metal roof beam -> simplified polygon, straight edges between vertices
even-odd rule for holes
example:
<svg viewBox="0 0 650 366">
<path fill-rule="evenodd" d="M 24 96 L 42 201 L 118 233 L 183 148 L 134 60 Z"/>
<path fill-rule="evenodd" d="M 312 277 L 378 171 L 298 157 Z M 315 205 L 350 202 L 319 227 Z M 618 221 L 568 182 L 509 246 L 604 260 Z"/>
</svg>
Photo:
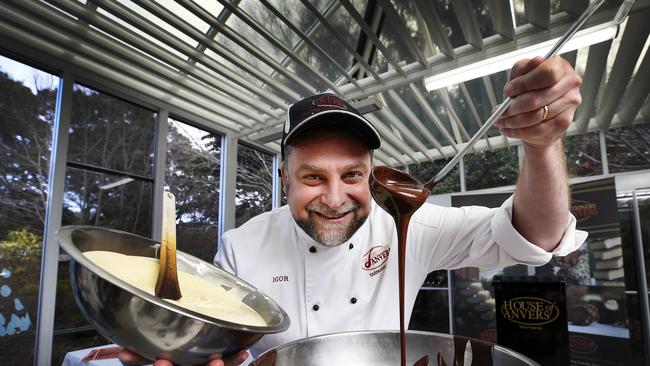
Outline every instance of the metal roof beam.
<svg viewBox="0 0 650 366">
<path fill-rule="evenodd" d="M 465 84 L 466 83 L 460 83 L 459 87 L 469 107 L 471 113 L 476 124 L 479 129 L 482 127 L 482 122 L 475 105 Z M 487 134 L 484 139 L 490 150 L 492 150 L 492 147 L 490 143 Z"/>
<path fill-rule="evenodd" d="M 309 93 L 315 93 L 316 90 L 302 78 L 290 71 L 257 46 L 252 43 L 225 24 L 221 22 L 214 16 L 197 4 L 189 0 L 176 0 L 177 2 L 207 23 L 216 28 L 236 44 L 264 63 L 280 73 L 285 77 L 301 86 Z M 206 43 L 215 52 L 221 51 L 226 48 L 220 45 L 215 40 L 207 40 Z M 140 2 L 141 0 L 131 0 Z M 202 38 L 207 38 L 203 34 Z M 270 80 L 274 80 L 273 79 L 266 77 Z"/>
<path fill-rule="evenodd" d="M 618 114 L 621 121 L 624 125 L 630 125 L 641 108 L 644 102 L 650 93 L 650 52 L 646 51 L 644 58 L 640 65 L 634 78 L 630 84 L 626 92 L 622 107 Z"/>
<path fill-rule="evenodd" d="M 443 88 L 436 91 L 442 100 L 445 107 L 447 111 L 447 114 L 454 129 L 454 135 L 455 133 L 457 143 L 461 143 L 465 139 L 469 140 L 471 138 L 459 118 L 454 109 L 447 88 Z"/>
<path fill-rule="evenodd" d="M 193 65 L 189 64 L 182 58 L 168 52 L 144 37 L 130 32 L 121 25 L 102 15 L 88 9 L 76 1 L 54 0 L 48 0 L 58 7 L 76 16 L 81 20 L 92 23 L 95 27 L 136 48 L 150 54 L 164 62 L 177 68 L 203 82 L 214 87 L 223 93 L 232 95 L 235 99 L 248 104 L 262 113 L 273 115 L 274 111 L 260 100 L 252 98 L 248 93 L 252 88 L 258 92 L 262 91 L 267 94 L 265 99 L 278 106 L 285 106 L 286 102 L 268 95 L 268 91 L 256 89 L 254 85 L 238 76 L 236 72 L 223 65 L 218 65 L 213 61 L 206 66 L 222 76 L 233 78 L 234 81 L 219 78 Z M 17 2 L 22 7 L 37 6 L 31 2 Z M 42 11 L 53 10 L 50 6 L 44 6 Z M 240 87 L 246 88 L 245 93 Z"/>
<path fill-rule="evenodd" d="M 442 53 L 451 58 L 455 56 L 454 51 L 448 36 L 447 37 L 446 32 L 442 27 L 442 23 L 439 15 L 435 7 L 429 1 L 423 0 L 415 0 L 416 9 L 426 26 L 427 30 L 424 34 L 428 36 L 429 41 L 438 46 L 438 47 Z"/>
<path fill-rule="evenodd" d="M 339 0 L 341 4 L 352 17 L 360 26 L 363 32 L 373 45 L 379 49 L 387 60 L 396 71 L 406 78 L 406 73 L 402 69 L 395 60 L 393 60 L 385 46 L 381 42 L 378 37 L 375 31 L 356 10 L 354 6 L 347 0 Z M 379 11 L 377 7 L 375 7 L 375 12 Z"/>
<path fill-rule="evenodd" d="M 456 12 L 458 21 L 465 39 L 469 44 L 478 49 L 483 49 L 483 38 L 480 31 L 477 20 L 474 14 L 472 5 L 469 0 L 453 0 L 451 1 L 454 11 Z"/>
<path fill-rule="evenodd" d="M 331 24 L 308 0 L 300 0 L 305 7 L 316 17 L 323 26 L 337 38 L 340 44 L 352 54 L 355 60 L 360 63 L 364 70 L 372 75 L 374 79 L 382 83 L 384 82 L 379 76 L 373 69 L 365 60 L 346 40 Z"/>
<path fill-rule="evenodd" d="M 542 29 L 547 30 L 550 28 L 550 0 L 525 0 L 525 15 L 529 22 L 534 25 Z"/>
<path fill-rule="evenodd" d="M 484 85 L 490 103 L 493 107 L 499 104 L 496 97 L 492 83 L 489 77 L 490 76 L 484 76 L 480 79 L 482 79 L 483 87 Z M 508 140 L 505 136 L 501 135 L 506 146 L 510 146 L 508 144 Z M 486 134 L 487 136 L 487 131 Z"/>
<path fill-rule="evenodd" d="M 575 114 L 574 119 L 576 125 L 579 131 L 585 132 L 588 126 L 600 87 L 605 74 L 605 69 L 609 52 L 612 42 L 612 40 L 593 45 L 589 47 L 587 62 L 580 91 L 582 98 L 582 102 Z"/>
<path fill-rule="evenodd" d="M 374 115 L 376 113 L 382 113 L 380 112 L 375 112 L 375 113 L 364 116 L 369 120 L 378 131 L 381 135 L 382 139 L 387 141 L 401 151 L 401 153 L 397 155 L 405 154 L 411 159 L 415 162 L 419 161 L 415 157 L 416 152 L 407 144 L 403 141 L 397 138 L 392 132 L 379 118 Z M 383 142 L 382 145 L 383 148 Z"/>
<path fill-rule="evenodd" d="M 337 94 L 341 95 L 339 88 L 320 72 L 311 65 L 302 59 L 277 38 L 268 31 L 254 19 L 242 10 L 236 5 L 231 4 L 230 1 L 218 0 L 224 7 L 228 9 L 270 43 L 307 70 L 310 71 L 315 78 L 320 80 Z M 290 72 L 283 65 L 273 60 L 273 64 L 282 68 L 284 72 Z M 263 51 L 246 40 L 250 47 L 255 47 L 260 52 L 264 52 Z M 300 78 L 301 83 L 305 84 L 312 88 L 310 84 Z M 308 88 L 307 90 L 315 92 L 317 90 Z M 223 25 L 227 27 L 224 22 Z"/>
<path fill-rule="evenodd" d="M 259 0 L 264 6 L 301 38 L 302 42 L 308 45 L 320 55 L 329 61 L 329 63 L 335 67 L 343 77 L 356 86 L 360 88 L 362 87 L 349 75 L 347 70 L 344 68 L 326 52 L 314 42 L 296 25 L 276 8 L 266 0 Z M 295 50 L 289 50 L 290 54 L 294 54 Z M 287 54 L 286 60 L 290 59 Z M 286 64 L 284 60 L 281 64 Z"/>
<path fill-rule="evenodd" d="M 409 86 L 418 103 L 430 120 L 431 120 L 446 139 L 453 147 L 456 152 L 456 142 L 435 112 L 429 103 L 426 99 L 423 93 L 418 86 L 413 83 L 408 85 Z"/>
<path fill-rule="evenodd" d="M 367 78 L 358 81 L 363 86 L 364 90 L 355 89 L 354 85 L 345 85 L 340 88 L 350 98 L 362 98 L 382 92 L 388 89 L 406 85 L 412 82 L 420 81 L 422 78 L 473 64 L 490 58 L 499 57 L 506 53 L 515 52 L 523 48 L 529 47 L 559 36 L 571 25 L 572 16 L 565 14 L 560 14 L 552 18 L 553 25 L 549 31 L 541 31 L 532 25 L 528 24 L 517 28 L 517 37 L 513 42 L 496 35 L 484 39 L 485 49 L 479 50 L 468 44 L 455 48 L 456 58 L 452 60 L 443 55 L 435 55 L 428 59 L 430 68 L 428 69 L 417 62 L 402 67 L 409 77 L 404 78 L 394 70 L 389 70 L 381 74 L 382 82 Z M 581 32 L 593 32 L 612 27 L 612 20 L 614 13 L 611 9 L 597 12 L 589 23 L 589 27 Z"/>
<path fill-rule="evenodd" d="M 206 86 L 183 77 L 180 81 L 186 88 L 174 88 L 179 75 L 158 63 L 154 62 L 131 50 L 125 50 L 111 39 L 107 39 L 91 28 L 86 28 L 85 32 L 79 32 L 79 23 L 42 3 L 29 2 L 23 3 L 32 13 L 29 17 L 19 13 L 9 7 L 5 7 L 16 19 L 15 21 L 27 29 L 32 28 L 41 31 L 41 35 L 72 50 L 97 62 L 106 64 L 109 59 L 104 48 L 108 48 L 112 53 L 109 63 L 118 67 L 122 72 L 152 85 L 159 85 L 161 89 L 171 91 L 179 97 L 189 100 L 199 100 L 206 104 L 207 109 L 229 120 L 229 125 L 238 120 L 245 126 L 253 124 L 246 118 L 260 119 L 261 115 L 249 112 L 245 114 L 229 108 L 216 108 L 216 106 L 225 102 L 232 103 L 230 99 L 210 91 Z M 58 32 L 54 32 L 40 21 L 55 22 L 62 26 Z M 148 71 L 153 70 L 169 77 L 169 83 Z M 141 68 L 130 57 L 137 59 L 151 68 Z M 87 42 L 80 42 L 73 40 L 73 35 L 80 37 Z M 31 27 L 30 23 L 37 23 L 38 27 Z M 194 92 L 198 89 L 199 93 Z"/>
<path fill-rule="evenodd" d="M 237 131 L 240 125 L 219 115 L 204 105 L 198 106 L 196 101 L 204 99 L 197 96 L 187 99 L 175 94 L 176 88 L 165 88 L 160 85 L 152 75 L 148 83 L 132 76 L 122 70 L 116 71 L 114 67 L 108 67 L 97 61 L 83 55 L 78 43 L 74 41 L 72 37 L 64 37 L 62 33 L 53 32 L 49 29 L 45 29 L 43 24 L 36 19 L 30 18 L 24 18 L 22 14 L 14 12 L 10 7 L 4 6 L 1 18 L 6 15 L 12 18 L 0 20 L 0 33 L 11 38 L 15 41 L 35 47 L 55 58 L 68 61 L 71 66 L 77 68 L 77 72 L 86 71 L 94 75 L 101 75 L 127 87 L 157 100 L 161 100 L 183 110 L 219 124 L 222 132 L 226 130 Z M 71 43 L 64 47 L 60 44 L 55 44 L 59 41 Z M 43 37 L 55 37 L 56 41 Z M 201 102 L 208 104 L 211 102 L 203 101 Z M 11 23 L 18 23 L 17 27 Z M 75 57 L 69 58 L 72 53 Z"/>
<path fill-rule="evenodd" d="M 408 107 L 401 97 L 397 93 L 395 90 L 390 90 L 386 93 L 388 93 L 389 97 L 394 101 L 400 110 L 418 130 L 432 145 L 436 147 L 440 153 L 444 155 L 442 151 L 442 146 L 439 142 L 424 125 L 423 123 L 412 110 L 410 107 Z"/>
<path fill-rule="evenodd" d="M 488 7 L 494 28 L 498 34 L 509 40 L 515 40 L 515 28 L 513 16 L 513 9 L 511 8 L 511 4 L 509 0 L 487 0 Z"/>
<path fill-rule="evenodd" d="M 650 7 L 643 11 L 631 14 L 628 19 L 623 36 L 602 97 L 599 102 L 596 118 L 603 130 L 607 129 L 614 115 L 628 83 L 637 61 L 650 32 Z"/>
<path fill-rule="evenodd" d="M 225 24 L 232 14 L 228 9 L 223 8 L 217 17 L 221 22 Z M 220 33 L 218 29 L 212 26 L 211 25 L 205 34 L 208 39 L 213 39 Z M 204 52 L 207 48 L 206 44 L 198 42 L 200 43 L 195 47 L 198 52 Z M 231 0 L 235 6 L 238 6 L 241 0 Z M 193 63 L 197 61 L 189 56 L 187 62 Z"/>
<path fill-rule="evenodd" d="M 395 30 L 399 37 L 404 41 L 407 48 L 423 66 L 428 67 L 428 63 L 424 55 L 417 45 L 414 39 L 410 35 L 410 31 L 389 0 L 377 0 L 387 16 L 389 21 L 395 28 Z"/>
<path fill-rule="evenodd" d="M 575 68 L 576 61 L 577 57 L 577 50 L 569 52 L 560 55 L 560 57 L 561 57 L 565 60 L 574 68 Z"/>
<path fill-rule="evenodd" d="M 400 133 L 404 135 L 404 140 L 407 140 L 421 152 L 430 158 L 432 157 L 425 153 L 428 149 L 412 131 L 404 125 L 404 124 L 388 107 L 377 112 L 387 118 L 390 123 L 391 127 L 396 128 Z"/>
</svg>

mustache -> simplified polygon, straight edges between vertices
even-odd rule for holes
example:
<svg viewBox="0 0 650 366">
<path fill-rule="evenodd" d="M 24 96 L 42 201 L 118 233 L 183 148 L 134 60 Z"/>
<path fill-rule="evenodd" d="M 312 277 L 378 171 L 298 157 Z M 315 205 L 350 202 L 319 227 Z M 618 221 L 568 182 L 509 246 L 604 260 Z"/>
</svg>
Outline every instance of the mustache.
<svg viewBox="0 0 650 366">
<path fill-rule="evenodd" d="M 333 209 L 328 206 L 318 202 L 313 202 L 306 206 L 307 211 L 315 212 L 326 217 L 338 217 L 342 216 L 359 208 L 360 204 L 355 201 L 348 201 L 339 207 L 335 209 Z"/>
</svg>

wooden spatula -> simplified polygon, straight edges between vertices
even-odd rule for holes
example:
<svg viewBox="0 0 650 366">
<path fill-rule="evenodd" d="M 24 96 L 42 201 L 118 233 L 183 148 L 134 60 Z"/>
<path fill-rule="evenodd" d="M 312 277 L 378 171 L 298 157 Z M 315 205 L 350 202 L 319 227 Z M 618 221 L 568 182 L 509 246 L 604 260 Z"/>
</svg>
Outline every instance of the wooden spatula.
<svg viewBox="0 0 650 366">
<path fill-rule="evenodd" d="M 155 288 L 155 295 L 160 298 L 175 300 L 181 299 L 181 293 L 178 280 L 176 257 L 176 239 L 175 206 L 175 198 L 173 194 L 165 192 L 163 196 L 163 218 L 162 227 L 163 231 L 160 255 L 159 271 Z"/>
</svg>

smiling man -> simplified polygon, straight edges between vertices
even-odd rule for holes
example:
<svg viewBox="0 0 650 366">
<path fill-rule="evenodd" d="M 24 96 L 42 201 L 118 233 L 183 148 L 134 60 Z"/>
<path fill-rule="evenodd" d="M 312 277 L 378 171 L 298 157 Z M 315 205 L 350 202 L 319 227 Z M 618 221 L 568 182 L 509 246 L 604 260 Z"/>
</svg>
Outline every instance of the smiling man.
<svg viewBox="0 0 650 366">
<path fill-rule="evenodd" d="M 399 330 L 398 293 L 397 233 L 392 217 L 373 202 L 368 185 L 373 150 L 380 146 L 380 137 L 376 129 L 348 103 L 335 95 L 323 94 L 301 100 L 290 107 L 281 143 L 283 159 L 281 174 L 288 205 L 254 217 L 243 225 L 224 234 L 215 259 L 216 264 L 255 286 L 275 300 L 289 315 L 292 324 L 286 332 L 265 336 L 250 349 L 253 356 L 290 341 L 322 334 L 358 330 Z M 580 78 L 565 60 L 557 56 L 545 61 L 540 58 L 518 62 L 513 68 L 503 94 L 517 97 L 497 125 L 505 136 L 522 138 L 525 154 L 515 194 L 497 208 L 475 207 L 451 208 L 425 204 L 412 217 L 408 232 L 405 294 L 406 320 L 410 317 L 418 291 L 428 273 L 435 270 L 465 267 L 500 267 L 516 264 L 542 265 L 554 255 L 565 255 L 577 249 L 587 236 L 575 230 L 575 219 L 569 212 L 568 190 L 561 137 L 567 129 L 580 102 Z M 210 365 L 239 365 L 247 355 L 242 353 L 224 361 L 217 355 Z"/>
</svg>

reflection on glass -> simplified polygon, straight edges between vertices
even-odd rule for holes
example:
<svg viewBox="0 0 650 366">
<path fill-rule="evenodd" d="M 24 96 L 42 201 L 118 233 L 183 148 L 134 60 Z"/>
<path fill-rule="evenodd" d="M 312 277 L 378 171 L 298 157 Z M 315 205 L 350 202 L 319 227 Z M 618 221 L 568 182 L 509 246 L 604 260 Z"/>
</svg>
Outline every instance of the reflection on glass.
<svg viewBox="0 0 650 366">
<path fill-rule="evenodd" d="M 421 289 L 418 294 L 415 303 L 408 327 L 408 329 L 443 333 L 449 333 L 449 309 L 448 292 L 446 288 L 443 289 Z"/>
<path fill-rule="evenodd" d="M 646 169 L 650 169 L 650 122 L 631 126 L 607 130 L 605 133 L 608 164 L 610 173 L 614 173 Z"/>
<path fill-rule="evenodd" d="M 35 329 L 37 318 L 43 235 L 44 229 L 53 120 L 55 112 L 58 78 L 52 75 L 0 56 L 0 142 L 1 146 L 0 163 L 0 347 L 0 365 L 33 364 L 33 352 L 16 352 L 16 350 L 33 350 L 35 343 Z"/>
<path fill-rule="evenodd" d="M 155 113 L 133 104 L 79 85 L 75 85 L 72 104 L 68 156 L 68 160 L 114 170 L 150 177 L 152 173 Z"/>
<path fill-rule="evenodd" d="M 167 141 L 168 145 L 165 174 L 165 185 L 167 190 L 175 195 L 177 215 L 177 245 L 178 249 L 211 263 L 216 252 L 218 228 L 221 144 L 220 136 L 169 118 Z"/>
<path fill-rule="evenodd" d="M 517 175 L 519 162 L 517 148 L 511 147 L 492 151 L 484 151 L 466 155 L 464 158 L 464 166 L 466 186 L 466 190 L 473 190 L 497 187 L 511 185 L 515 185 Z"/>
<path fill-rule="evenodd" d="M 564 148 L 569 176 L 574 177 L 590 176 L 602 174 L 602 165 L 599 136 L 598 132 L 581 135 L 567 136 L 564 143 Z"/>
<path fill-rule="evenodd" d="M 122 176 L 103 173 L 97 173 L 75 168 L 68 168 L 64 196 L 64 202 L 63 225 L 93 225 L 122 230 L 149 238 L 151 230 L 151 210 L 152 182 L 133 180 Z"/>
<path fill-rule="evenodd" d="M 235 203 L 236 201 L 236 227 L 240 226 L 251 218 L 260 213 L 270 210 L 272 205 L 272 190 L 273 168 L 273 156 L 269 154 L 244 145 L 239 145 L 237 159 L 238 159 Z"/>
</svg>

